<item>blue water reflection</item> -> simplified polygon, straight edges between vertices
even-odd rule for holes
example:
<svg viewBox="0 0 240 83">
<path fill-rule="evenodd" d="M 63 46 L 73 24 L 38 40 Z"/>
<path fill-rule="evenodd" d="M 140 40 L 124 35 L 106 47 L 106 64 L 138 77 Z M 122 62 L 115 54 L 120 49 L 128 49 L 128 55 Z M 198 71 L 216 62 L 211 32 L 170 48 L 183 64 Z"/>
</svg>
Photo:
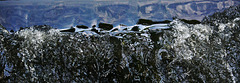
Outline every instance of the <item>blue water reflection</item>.
<svg viewBox="0 0 240 83">
<path fill-rule="evenodd" d="M 149 19 L 157 21 L 166 20 L 171 20 L 173 16 L 186 19 L 194 19 L 201 20 L 205 16 L 213 13 L 217 11 L 220 11 L 231 6 L 239 4 L 239 1 L 235 0 L 220 0 L 216 1 L 210 0 L 158 0 L 145 1 L 133 0 L 130 1 L 126 0 L 122 1 L 102 0 L 91 0 L 77 1 L 73 0 L 67 1 L 57 1 L 53 0 L 49 1 L 39 1 L 21 0 L 19 1 L 0 1 L 0 24 L 2 24 L 9 30 L 14 29 L 12 30 L 17 30 L 21 27 L 24 27 L 36 25 L 50 25 L 56 28 L 68 28 L 72 26 L 81 25 L 91 26 L 96 24 L 100 22 L 110 23 L 116 26 L 120 24 L 130 25 L 134 25 L 139 18 Z"/>
</svg>

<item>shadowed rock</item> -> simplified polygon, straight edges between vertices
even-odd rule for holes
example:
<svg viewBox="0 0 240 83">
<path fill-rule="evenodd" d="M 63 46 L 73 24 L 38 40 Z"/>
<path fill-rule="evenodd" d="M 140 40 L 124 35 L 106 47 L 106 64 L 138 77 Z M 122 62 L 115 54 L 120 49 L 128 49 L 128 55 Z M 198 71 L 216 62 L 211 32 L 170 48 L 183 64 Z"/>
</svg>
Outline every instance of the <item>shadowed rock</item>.
<svg viewBox="0 0 240 83">
<path fill-rule="evenodd" d="M 103 23 L 99 23 L 98 27 L 103 29 L 104 30 L 110 30 L 114 27 L 113 26 L 112 24 Z"/>
<path fill-rule="evenodd" d="M 130 30 L 135 31 L 139 31 L 139 26 L 135 26 Z"/>
<path fill-rule="evenodd" d="M 23 30 L 25 28 L 21 27 L 20 27 L 19 31 Z"/>
<path fill-rule="evenodd" d="M 118 31 L 118 29 L 116 28 L 111 31 L 111 32 Z"/>
<path fill-rule="evenodd" d="M 62 30 L 59 32 L 75 32 L 75 28 L 71 27 L 70 29 Z"/>
<path fill-rule="evenodd" d="M 15 30 L 11 30 L 9 31 L 13 33 L 14 31 Z"/>
<path fill-rule="evenodd" d="M 137 24 L 148 25 L 152 25 L 153 23 L 153 21 L 151 20 L 143 19 L 139 19 L 137 23 Z"/>
<path fill-rule="evenodd" d="M 172 22 L 168 20 L 160 21 L 154 21 L 146 19 L 139 19 L 137 23 L 138 24 L 146 25 L 159 24 L 164 24 Z"/>
<path fill-rule="evenodd" d="M 197 20 L 190 20 L 182 19 L 178 19 L 186 23 L 191 24 L 200 24 L 201 22 Z"/>
<path fill-rule="evenodd" d="M 83 29 L 87 29 L 88 27 L 84 25 L 78 25 L 75 27 Z"/>
<path fill-rule="evenodd" d="M 163 32 L 155 31 L 150 31 L 150 36 L 151 40 L 155 42 L 159 41 L 159 37 L 163 34 Z"/>
<path fill-rule="evenodd" d="M 172 22 L 168 20 L 163 20 L 165 21 L 160 21 L 152 22 L 155 24 L 166 24 Z"/>
<path fill-rule="evenodd" d="M 94 33 L 100 34 L 100 32 L 94 28 L 90 30 L 94 32 L 96 32 Z"/>
</svg>

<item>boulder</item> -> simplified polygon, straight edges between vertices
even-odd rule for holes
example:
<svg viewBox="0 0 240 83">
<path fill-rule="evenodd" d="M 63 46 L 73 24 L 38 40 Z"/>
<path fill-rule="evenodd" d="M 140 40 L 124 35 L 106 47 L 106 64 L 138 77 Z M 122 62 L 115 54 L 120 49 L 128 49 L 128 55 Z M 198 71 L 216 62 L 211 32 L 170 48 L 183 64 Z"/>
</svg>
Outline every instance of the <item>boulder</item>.
<svg viewBox="0 0 240 83">
<path fill-rule="evenodd" d="M 137 23 L 138 24 L 146 25 L 159 24 L 166 24 L 172 22 L 168 20 L 160 21 L 154 21 L 146 19 L 139 19 Z"/>
<path fill-rule="evenodd" d="M 11 33 L 14 33 L 14 30 L 10 30 Z"/>
<path fill-rule="evenodd" d="M 111 32 L 118 31 L 118 29 L 116 28 L 111 31 Z"/>
<path fill-rule="evenodd" d="M 91 31 L 96 32 L 94 33 L 100 34 L 100 32 L 94 28 L 92 28 Z"/>
<path fill-rule="evenodd" d="M 137 23 L 137 24 L 148 25 L 152 25 L 153 23 L 153 21 L 151 20 L 143 19 L 139 19 Z"/>
<path fill-rule="evenodd" d="M 162 21 L 158 21 L 152 23 L 154 24 L 167 24 L 171 22 L 172 21 L 166 20 Z"/>
<path fill-rule="evenodd" d="M 59 32 L 75 32 L 75 28 L 71 27 L 70 29 L 62 30 Z"/>
<path fill-rule="evenodd" d="M 88 29 L 88 27 L 84 25 L 78 25 L 75 27 L 82 29 Z"/>
<path fill-rule="evenodd" d="M 162 33 L 164 32 L 158 31 L 150 31 L 150 36 L 151 40 L 155 42 L 159 41 L 159 37 L 164 34 Z"/>
<path fill-rule="evenodd" d="M 191 24 L 200 24 L 201 22 L 197 20 L 190 20 L 182 19 L 178 19 L 186 23 Z"/>
<path fill-rule="evenodd" d="M 99 23 L 98 27 L 104 30 L 110 30 L 114 27 L 113 26 L 112 24 L 103 23 Z"/>
<path fill-rule="evenodd" d="M 139 31 L 139 26 L 135 26 L 130 30 L 135 31 Z"/>
</svg>

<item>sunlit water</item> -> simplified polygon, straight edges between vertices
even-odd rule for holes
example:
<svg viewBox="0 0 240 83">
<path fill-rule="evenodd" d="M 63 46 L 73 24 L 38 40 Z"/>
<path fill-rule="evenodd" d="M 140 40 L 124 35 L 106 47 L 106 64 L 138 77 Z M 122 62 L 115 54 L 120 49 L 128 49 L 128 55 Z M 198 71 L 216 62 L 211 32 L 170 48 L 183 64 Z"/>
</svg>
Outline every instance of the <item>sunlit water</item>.
<svg viewBox="0 0 240 83">
<path fill-rule="evenodd" d="M 50 26 L 45 25 L 39 26 L 32 26 L 16 32 L 8 32 L 2 25 L 0 28 L 0 71 L 0 82 L 122 82 L 202 82 L 206 83 L 210 82 L 237 83 L 240 81 L 240 55 L 239 57 L 240 51 L 240 6 L 235 6 L 220 13 L 216 13 L 203 19 L 201 24 L 189 24 L 177 19 L 168 24 L 140 25 L 134 25 L 139 27 L 139 31 L 132 31 L 133 26 L 117 26 L 108 31 L 97 28 L 101 33 L 96 33 L 87 29 L 78 29 L 74 32 L 60 32 L 60 29 L 55 29 Z M 117 31 L 112 31 L 117 28 Z"/>
</svg>

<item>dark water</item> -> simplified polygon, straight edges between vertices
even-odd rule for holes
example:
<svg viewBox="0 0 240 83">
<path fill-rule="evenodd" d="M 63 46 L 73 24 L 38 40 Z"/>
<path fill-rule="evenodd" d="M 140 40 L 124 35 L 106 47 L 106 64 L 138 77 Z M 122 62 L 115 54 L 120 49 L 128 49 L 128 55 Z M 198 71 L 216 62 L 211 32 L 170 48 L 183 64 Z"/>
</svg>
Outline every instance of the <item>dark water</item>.
<svg viewBox="0 0 240 83">
<path fill-rule="evenodd" d="M 99 28 L 99 34 L 89 29 L 79 29 L 74 32 L 59 32 L 62 30 L 54 29 L 58 26 L 65 26 L 64 22 L 68 22 L 67 19 L 63 22 L 57 20 L 55 24 L 43 25 L 28 27 L 13 33 L 8 31 L 8 25 L 0 26 L 0 82 L 84 82 L 155 82 L 198 82 L 203 83 L 207 82 L 240 83 L 240 27 L 240 6 L 236 5 L 235 6 L 205 17 L 196 17 L 196 19 L 203 19 L 200 24 L 190 24 L 185 22 L 180 19 L 176 19 L 169 23 L 164 24 L 142 25 L 135 25 L 136 22 L 132 25 L 139 26 L 138 30 L 132 31 L 133 26 L 123 26 L 123 25 L 115 27 L 109 31 Z M 187 9 L 193 6 L 191 9 L 198 8 L 190 4 L 201 4 L 210 8 L 215 8 L 214 4 L 219 4 L 222 2 L 225 4 L 229 2 L 234 3 L 238 3 L 238 1 L 193 1 L 171 3 L 167 1 L 161 1 L 159 2 L 168 4 L 165 9 L 177 8 L 182 5 Z M 129 16 L 124 17 L 125 12 L 121 21 L 116 21 L 117 24 L 126 22 L 126 24 L 131 22 L 123 20 L 134 19 L 135 22 L 142 16 L 151 19 L 155 19 L 160 20 L 172 17 L 160 18 L 158 14 L 154 15 L 154 13 L 161 13 L 160 10 L 156 9 L 158 11 L 154 11 L 148 15 L 142 13 L 141 15 L 128 13 L 129 12 L 136 12 L 136 10 L 126 12 Z M 119 13 L 107 14 L 107 16 L 102 18 L 92 15 L 98 19 L 95 23 L 102 22 L 114 23 L 115 21 L 109 21 L 115 18 L 121 18 L 113 16 Z M 104 3 L 98 3 L 97 8 L 102 9 L 103 13 L 109 9 L 107 13 L 114 11 L 108 8 L 116 7 L 119 8 L 126 6 L 113 5 L 109 6 L 100 6 Z M 132 1 L 130 5 L 139 10 L 148 3 L 137 4 L 140 6 L 135 6 Z M 192 16 L 188 13 L 179 12 L 183 19 Z M 87 22 L 82 24 L 88 24 L 91 15 L 87 14 L 86 17 Z M 66 13 L 61 13 L 59 16 L 53 19 L 61 19 L 66 15 L 60 16 Z M 197 16 L 209 14 L 213 11 L 208 12 L 201 10 L 205 13 Z M 35 25 L 36 21 L 32 20 L 27 23 Z M 229 5 L 224 5 L 222 6 L 216 6 L 223 9 Z M 46 5 L 41 9 L 36 11 L 45 11 Z M 40 22 L 47 23 L 44 17 Z M 14 25 L 14 21 L 9 21 L 10 24 Z M 48 14 L 49 18 L 56 16 Z M 177 14 L 177 10 L 170 10 Z M 149 1 L 150 6 L 155 6 Z M 161 8 L 159 5 L 155 8 Z M 103 20 L 108 18 L 111 18 L 105 21 Z M 113 29 L 119 29 L 114 32 Z M 27 4 L 21 3 L 21 5 L 26 5 Z M 34 10 L 34 8 L 30 8 L 30 10 Z M 221 10 L 221 9 L 216 9 L 216 11 Z M 81 16 L 80 17 L 85 18 L 85 16 Z M 26 21 L 27 20 L 23 20 L 19 22 Z M 205 4 L 211 4 L 209 6 Z M 92 5 L 89 11 L 91 11 Z M 18 23 L 24 25 L 24 23 Z"/>
</svg>

